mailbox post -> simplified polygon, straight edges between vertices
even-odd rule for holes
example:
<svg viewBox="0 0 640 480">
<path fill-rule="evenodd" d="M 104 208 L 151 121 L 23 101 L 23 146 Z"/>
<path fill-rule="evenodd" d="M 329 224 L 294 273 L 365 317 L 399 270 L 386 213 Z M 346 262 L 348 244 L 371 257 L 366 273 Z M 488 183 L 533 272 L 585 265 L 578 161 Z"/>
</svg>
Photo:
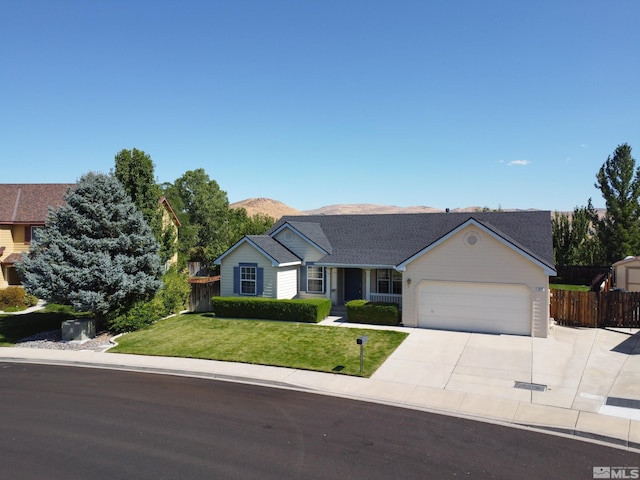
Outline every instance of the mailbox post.
<svg viewBox="0 0 640 480">
<path fill-rule="evenodd" d="M 364 366 L 364 344 L 367 342 L 368 338 L 367 336 L 360 336 L 356 339 L 356 343 L 361 346 L 360 347 L 360 372 L 361 376 L 363 374 Z"/>
</svg>

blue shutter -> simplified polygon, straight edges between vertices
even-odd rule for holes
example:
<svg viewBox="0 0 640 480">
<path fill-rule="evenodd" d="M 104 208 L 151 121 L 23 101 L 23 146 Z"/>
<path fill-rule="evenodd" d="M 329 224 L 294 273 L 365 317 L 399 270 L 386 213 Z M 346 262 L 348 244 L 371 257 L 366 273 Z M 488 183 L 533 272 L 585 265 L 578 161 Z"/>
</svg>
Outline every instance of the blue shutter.
<svg viewBox="0 0 640 480">
<path fill-rule="evenodd" d="M 300 274 L 300 291 L 302 291 L 306 292 L 307 290 L 307 267 L 308 266 L 304 265 L 300 267 L 301 276 Z"/>
<path fill-rule="evenodd" d="M 323 293 L 326 293 L 327 283 L 327 279 L 326 277 L 327 273 L 327 269 L 324 267 L 322 267 L 323 277 Z"/>
<path fill-rule="evenodd" d="M 264 290 L 264 268 L 257 268 L 257 278 L 256 293 L 259 297 L 263 294 Z"/>
<path fill-rule="evenodd" d="M 238 294 L 240 293 L 240 267 L 233 267 L 233 293 Z"/>
</svg>

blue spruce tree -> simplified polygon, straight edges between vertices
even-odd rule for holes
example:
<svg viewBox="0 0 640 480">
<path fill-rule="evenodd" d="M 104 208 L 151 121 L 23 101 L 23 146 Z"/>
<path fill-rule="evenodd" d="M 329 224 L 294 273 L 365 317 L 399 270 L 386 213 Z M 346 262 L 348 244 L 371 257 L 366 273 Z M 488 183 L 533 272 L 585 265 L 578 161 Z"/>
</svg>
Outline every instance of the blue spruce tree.
<svg viewBox="0 0 640 480">
<path fill-rule="evenodd" d="M 33 241 L 28 255 L 24 255 L 21 261 L 15 264 L 26 291 L 49 302 L 70 305 L 80 311 L 90 311 L 96 316 L 96 328 L 101 329 L 110 313 L 127 311 L 135 302 L 153 297 L 160 287 L 161 265 L 158 253 L 159 246 L 150 228 L 117 179 L 109 174 L 88 173 L 80 178 L 76 187 L 67 192 L 64 205 L 55 210 L 51 209 L 48 214 L 45 226 Z"/>
</svg>

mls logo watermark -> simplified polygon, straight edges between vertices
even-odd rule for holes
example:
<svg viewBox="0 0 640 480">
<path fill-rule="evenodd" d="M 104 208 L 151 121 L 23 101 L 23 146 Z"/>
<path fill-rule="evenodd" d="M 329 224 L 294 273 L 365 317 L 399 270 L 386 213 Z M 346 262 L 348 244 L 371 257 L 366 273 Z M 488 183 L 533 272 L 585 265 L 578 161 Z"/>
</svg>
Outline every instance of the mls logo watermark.
<svg viewBox="0 0 640 480">
<path fill-rule="evenodd" d="M 593 467 L 593 479 L 640 479 L 640 467 L 608 467 L 600 466 L 598 467 Z"/>
</svg>

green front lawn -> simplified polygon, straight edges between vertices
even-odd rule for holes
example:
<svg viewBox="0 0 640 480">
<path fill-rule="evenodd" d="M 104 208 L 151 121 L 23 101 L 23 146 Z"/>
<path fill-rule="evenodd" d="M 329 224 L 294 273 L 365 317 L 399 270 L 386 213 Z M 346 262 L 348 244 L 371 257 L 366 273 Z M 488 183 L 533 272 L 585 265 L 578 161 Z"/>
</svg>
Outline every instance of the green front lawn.
<svg viewBox="0 0 640 480">
<path fill-rule="evenodd" d="M 118 345 L 108 352 L 163 356 L 196 358 L 278 366 L 316 371 L 356 375 L 360 375 L 360 347 L 356 343 L 357 336 L 368 335 L 368 341 L 365 346 L 364 376 L 370 376 L 402 342 L 408 334 L 403 332 L 324 326 L 302 323 L 217 318 L 210 314 L 186 314 L 159 321 L 147 329 L 127 334 L 117 339 Z"/>
<path fill-rule="evenodd" d="M 579 285 L 557 284 L 551 284 L 549 285 L 550 289 L 568 290 L 573 291 L 585 291 L 589 292 L 590 288 L 589 286 Z"/>
</svg>

